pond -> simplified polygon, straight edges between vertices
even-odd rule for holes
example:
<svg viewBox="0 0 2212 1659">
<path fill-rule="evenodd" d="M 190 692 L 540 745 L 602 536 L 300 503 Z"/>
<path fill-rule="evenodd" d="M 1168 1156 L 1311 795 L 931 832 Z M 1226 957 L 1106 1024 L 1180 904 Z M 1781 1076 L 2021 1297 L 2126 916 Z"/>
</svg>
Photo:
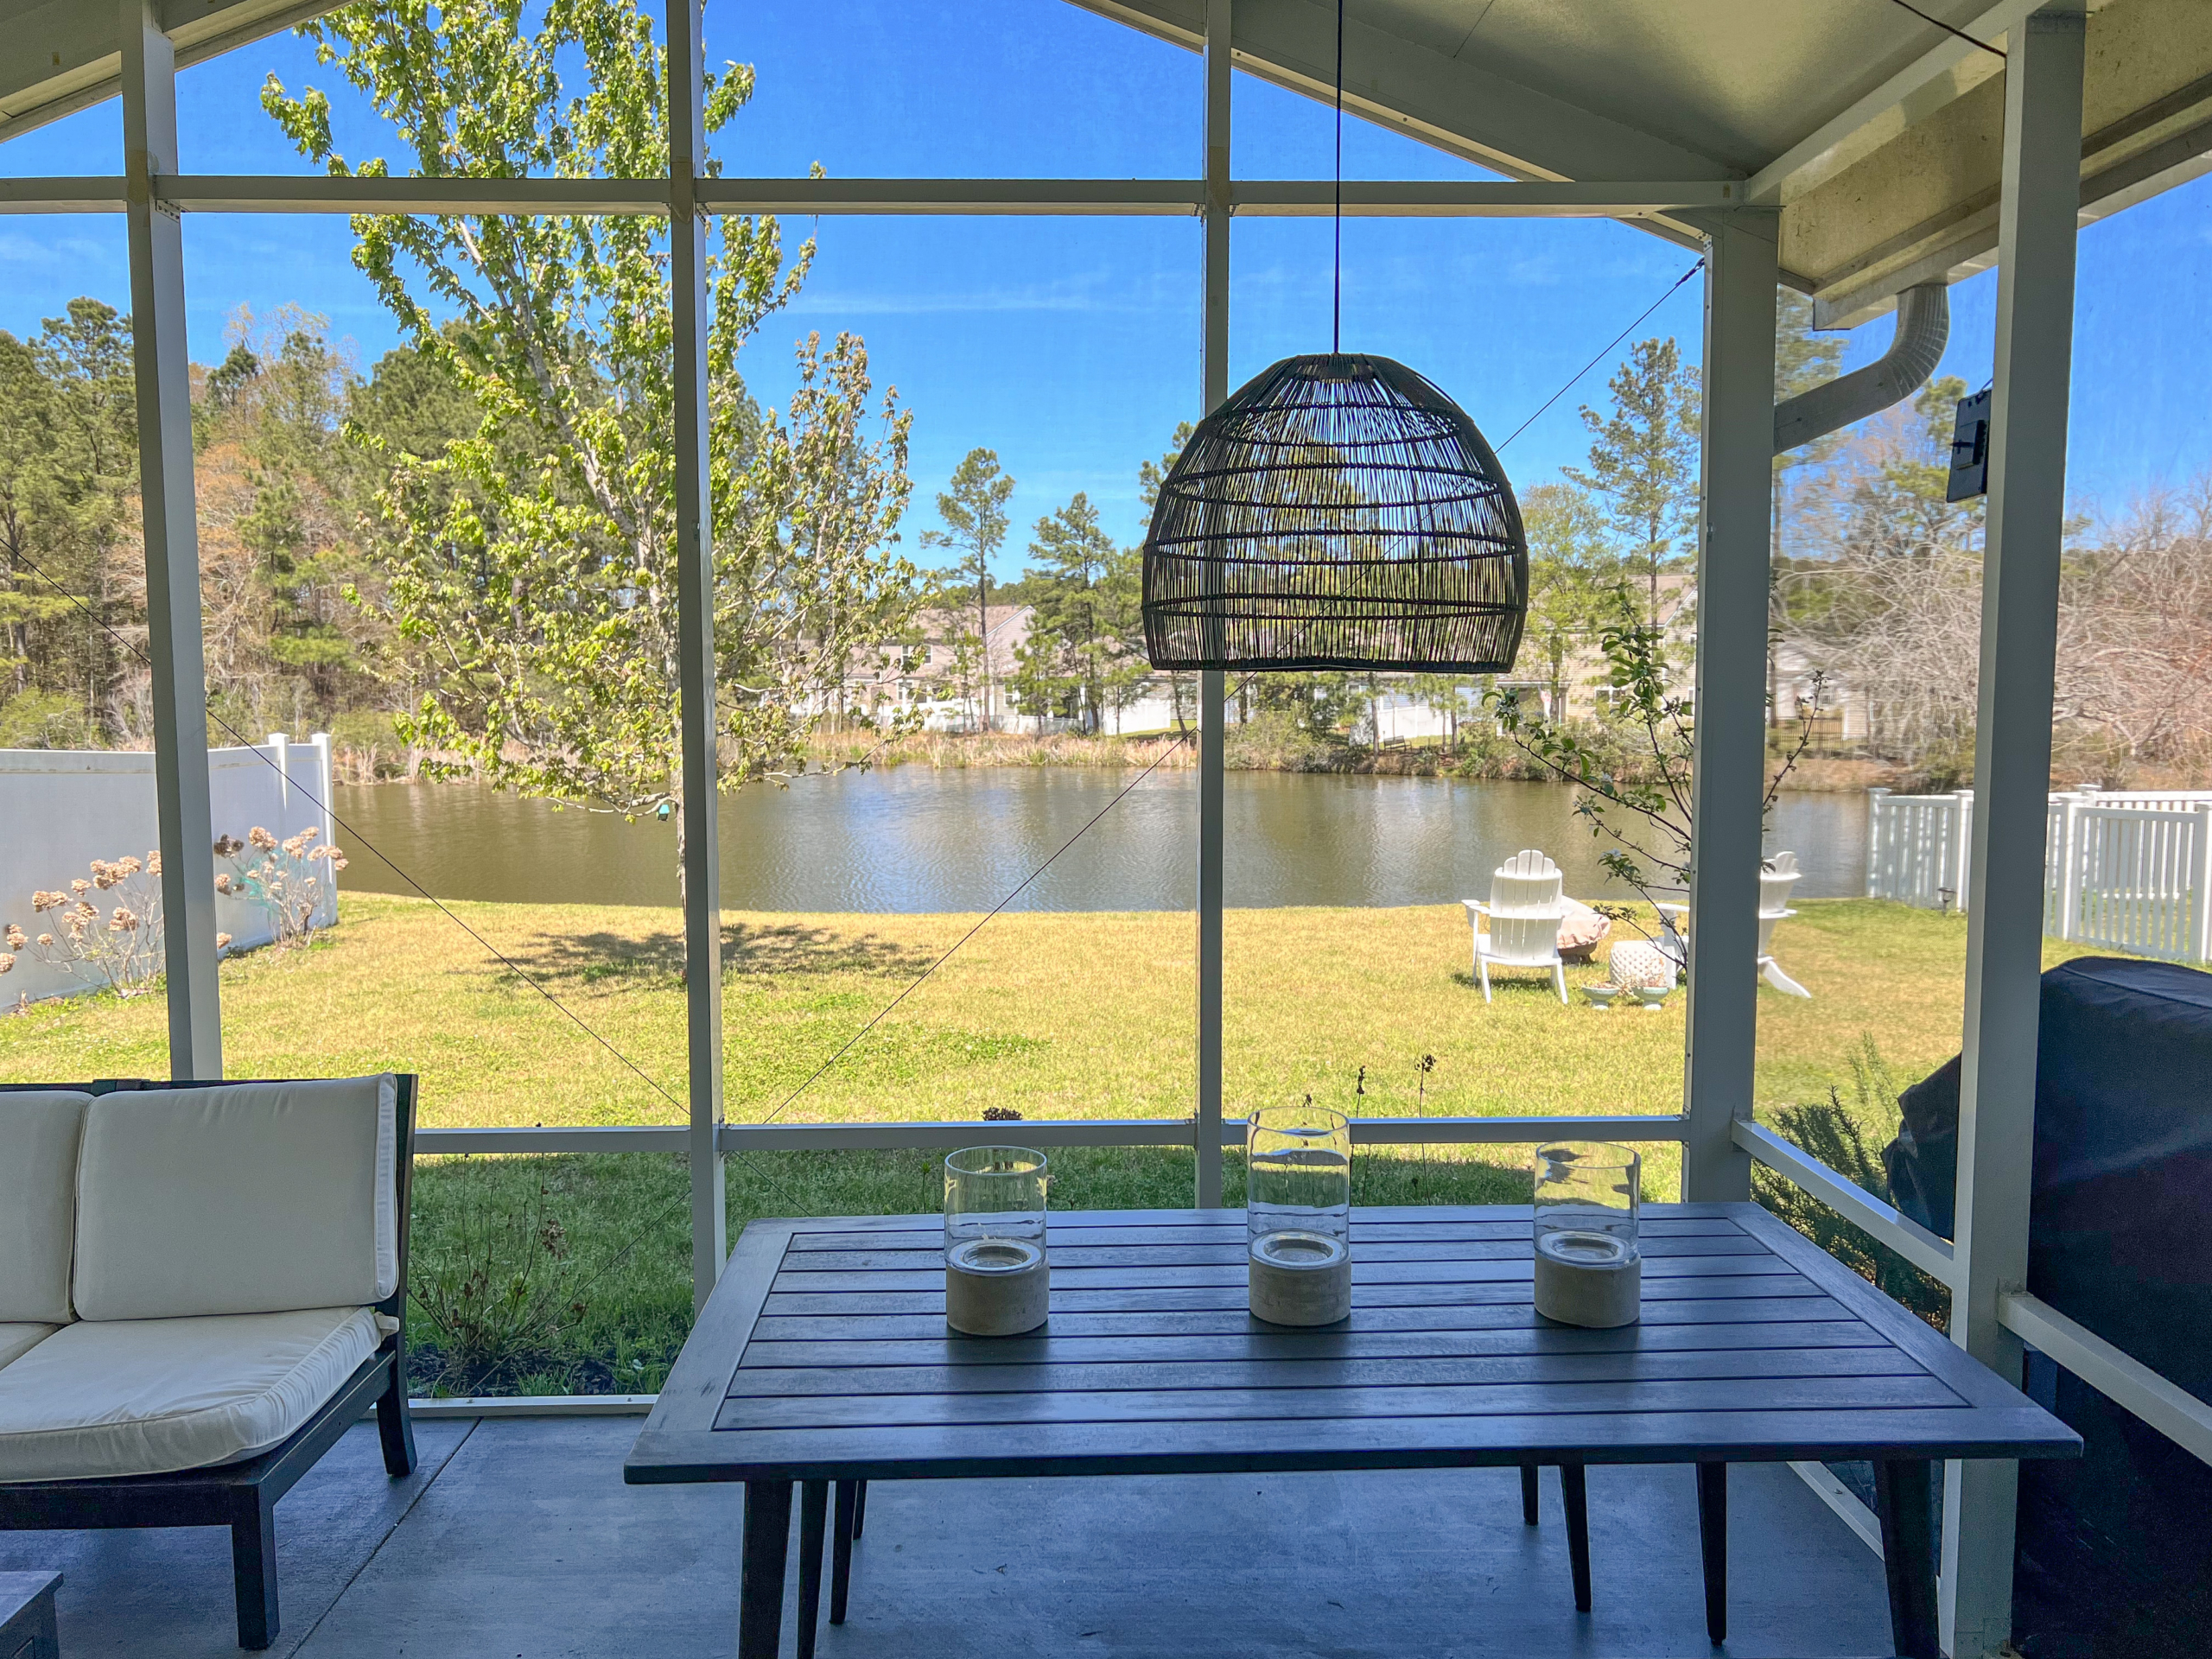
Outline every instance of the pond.
<svg viewBox="0 0 2212 1659">
<path fill-rule="evenodd" d="M 936 769 L 914 766 L 804 776 L 785 789 L 756 785 L 722 798 L 720 808 L 722 901 L 730 909 L 817 912 L 940 912 L 988 910 L 1052 858 L 1008 907 L 1037 910 L 1189 909 L 1193 906 L 1197 789 L 1193 772 L 1159 772 L 1130 787 L 1131 773 L 1073 768 Z M 1490 872 L 1520 848 L 1541 848 L 1560 863 L 1576 897 L 1625 896 L 1598 862 L 1603 848 L 1573 816 L 1566 788 L 1538 784 L 1253 772 L 1226 778 L 1226 903 L 1235 906 L 1417 905 L 1487 895 Z M 351 891 L 411 892 L 372 846 L 440 897 L 494 901 L 676 905 L 676 836 L 671 825 L 553 807 L 475 786 L 385 784 L 337 791 Z M 1863 893 L 1867 804 L 1862 793 L 1792 792 L 1777 803 L 1768 844 L 1796 850 L 1805 872 L 1800 898 Z"/>
</svg>

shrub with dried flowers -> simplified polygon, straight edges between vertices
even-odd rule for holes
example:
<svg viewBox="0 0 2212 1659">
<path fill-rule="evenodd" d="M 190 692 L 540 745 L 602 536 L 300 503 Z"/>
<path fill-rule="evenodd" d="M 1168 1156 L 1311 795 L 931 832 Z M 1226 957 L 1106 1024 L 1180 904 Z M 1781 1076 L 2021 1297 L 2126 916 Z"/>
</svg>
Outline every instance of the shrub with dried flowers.
<svg viewBox="0 0 2212 1659">
<path fill-rule="evenodd" d="M 0 955 L 0 975 L 10 971 L 21 956 L 60 969 L 93 987 L 111 986 L 125 995 L 144 990 L 165 966 L 160 853 L 155 849 L 144 856 L 89 861 L 90 879 L 75 878 L 64 889 L 34 891 L 33 914 L 48 918 L 34 937 L 12 920 L 0 926 L 0 938 L 7 948 Z M 219 935 L 219 948 L 228 947 L 229 935 Z"/>
<path fill-rule="evenodd" d="M 318 844 L 321 827 L 311 827 L 280 842 L 271 831 L 256 825 L 244 842 L 226 835 L 216 840 L 213 851 L 232 868 L 216 877 L 217 892 L 255 904 L 269 916 L 275 942 L 281 947 L 304 942 L 339 871 L 348 862 L 335 845 Z"/>
</svg>

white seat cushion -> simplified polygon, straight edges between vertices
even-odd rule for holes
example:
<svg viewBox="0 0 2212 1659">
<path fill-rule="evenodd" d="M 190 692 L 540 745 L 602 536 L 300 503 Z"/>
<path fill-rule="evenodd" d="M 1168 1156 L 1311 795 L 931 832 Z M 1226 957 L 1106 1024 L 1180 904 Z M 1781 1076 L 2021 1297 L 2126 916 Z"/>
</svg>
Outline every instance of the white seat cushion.
<svg viewBox="0 0 2212 1659">
<path fill-rule="evenodd" d="M 381 1338 L 372 1310 L 357 1307 L 164 1319 L 81 1321 L 62 1328 L 0 1371 L 0 1482 L 149 1474 L 228 1463 L 277 1444 L 300 1427 L 375 1350 Z"/>
<path fill-rule="evenodd" d="M 87 1320 L 161 1319 L 364 1305 L 391 1296 L 397 1283 L 397 1224 L 392 1186 L 396 1155 L 396 1079 L 386 1075 L 346 1080 L 229 1084 L 201 1089 L 118 1092 L 92 1100 L 85 1113 L 73 1281 L 76 1314 Z"/>
<path fill-rule="evenodd" d="M 0 1092 L 0 1322 L 59 1324 L 71 1320 L 70 1278 L 79 1145 L 85 1113 L 92 1097 L 80 1091 Z"/>
<path fill-rule="evenodd" d="M 0 1368 L 4 1368 L 60 1327 L 57 1325 L 10 1322 L 0 1324 Z"/>
</svg>

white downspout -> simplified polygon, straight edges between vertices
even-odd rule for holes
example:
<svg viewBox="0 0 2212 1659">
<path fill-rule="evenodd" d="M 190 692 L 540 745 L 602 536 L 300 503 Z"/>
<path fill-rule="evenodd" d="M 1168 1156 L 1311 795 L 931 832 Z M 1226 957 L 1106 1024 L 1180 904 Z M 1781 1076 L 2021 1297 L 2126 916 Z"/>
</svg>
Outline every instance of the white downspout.
<svg viewBox="0 0 2212 1659">
<path fill-rule="evenodd" d="M 1948 335 L 1948 286 L 1939 281 L 1907 289 L 1897 296 L 1896 334 L 1886 353 L 1874 362 L 1776 404 L 1774 415 L 1774 448 L 1777 454 L 1798 448 L 1904 400 L 1928 382 L 1940 362 Z"/>
</svg>

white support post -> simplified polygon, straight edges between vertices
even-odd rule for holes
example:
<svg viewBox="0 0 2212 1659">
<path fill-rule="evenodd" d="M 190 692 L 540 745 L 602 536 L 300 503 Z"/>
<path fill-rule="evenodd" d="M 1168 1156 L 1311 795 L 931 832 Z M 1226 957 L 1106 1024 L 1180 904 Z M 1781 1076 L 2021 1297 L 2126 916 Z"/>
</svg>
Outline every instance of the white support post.
<svg viewBox="0 0 2212 1659">
<path fill-rule="evenodd" d="M 1972 886 L 1974 806 L 1974 791 L 1970 789 L 1955 791 L 1953 820 L 1955 839 L 1950 853 L 1951 883 L 1958 906 L 1962 912 L 1969 908 L 1969 895 Z"/>
<path fill-rule="evenodd" d="M 1749 1198 L 1751 1160 L 1732 1135 L 1735 1118 L 1751 1115 L 1757 1020 L 1759 875 L 1763 848 L 1771 505 L 1777 219 L 1771 212 L 1749 210 L 1724 216 L 1711 238 L 1706 286 L 1702 504 L 1696 583 L 1697 636 L 1693 772 L 1686 1110 L 1682 1198 L 1696 1202 Z"/>
<path fill-rule="evenodd" d="M 2200 803 L 2193 808 L 2193 841 L 2190 862 L 2191 900 L 2190 947 L 2193 959 L 2201 963 L 2212 960 L 2212 804 Z"/>
<path fill-rule="evenodd" d="M 2088 804 L 2079 792 L 2067 798 L 2063 804 L 2060 855 L 2062 861 L 2058 874 L 2058 938 L 2069 941 L 2075 939 L 2081 931 L 2081 907 L 2086 852 L 2083 808 Z"/>
<path fill-rule="evenodd" d="M 1194 1117 L 1195 1204 L 1201 1209 L 1219 1207 L 1223 1200 L 1223 1165 L 1221 1147 L 1224 995 L 1223 887 L 1224 867 L 1225 684 L 1221 671 L 1202 671 L 1199 677 L 1198 838 L 1196 902 L 1198 926 L 1198 1088 Z M 1205 55 L 1205 202 L 1204 215 L 1203 404 L 1209 413 L 1227 396 L 1230 214 L 1230 210 L 1231 63 L 1230 0 L 1207 0 Z"/>
<path fill-rule="evenodd" d="M 1875 786 L 1868 790 L 1867 839 L 1866 896 L 1872 898 L 1880 896 L 1879 874 L 1882 866 L 1883 841 L 1890 810 L 1886 804 L 1892 791 L 1885 787 Z"/>
<path fill-rule="evenodd" d="M 1986 524 L 1957 1179 L 1953 1340 L 2005 1378 L 2019 1381 L 2022 1345 L 2001 1321 L 2002 1298 L 2025 1287 L 2042 964 L 2044 891 L 2058 589 L 2063 540 L 2080 171 L 2085 25 L 2081 0 L 2040 9 L 2010 33 L 2005 74 L 1999 281 Z M 1947 1645 L 1959 1659 L 1980 1659 L 2010 1642 L 2018 1465 L 2008 1459 L 1952 1464 L 1946 1484 L 1940 1610 Z"/>
<path fill-rule="evenodd" d="M 180 219 L 155 200 L 155 178 L 177 172 L 173 48 L 150 0 L 121 0 L 119 22 L 132 332 L 154 719 L 158 834 L 162 850 L 167 1004 L 171 1075 L 175 1079 L 215 1079 L 222 1075 L 205 676 Z"/>
<path fill-rule="evenodd" d="M 728 1259 L 724 1166 L 718 1141 L 723 1110 L 713 545 L 709 429 L 705 225 L 696 199 L 696 181 L 703 169 L 702 41 L 700 0 L 669 0 L 667 70 L 675 502 L 678 555 L 679 668 L 690 1165 L 695 1307 L 703 1307 Z"/>
<path fill-rule="evenodd" d="M 287 733 L 275 732 L 267 734 L 266 743 L 275 765 L 278 791 L 277 827 L 276 833 L 280 842 L 291 834 L 291 781 L 289 774 L 289 740 Z"/>
</svg>

